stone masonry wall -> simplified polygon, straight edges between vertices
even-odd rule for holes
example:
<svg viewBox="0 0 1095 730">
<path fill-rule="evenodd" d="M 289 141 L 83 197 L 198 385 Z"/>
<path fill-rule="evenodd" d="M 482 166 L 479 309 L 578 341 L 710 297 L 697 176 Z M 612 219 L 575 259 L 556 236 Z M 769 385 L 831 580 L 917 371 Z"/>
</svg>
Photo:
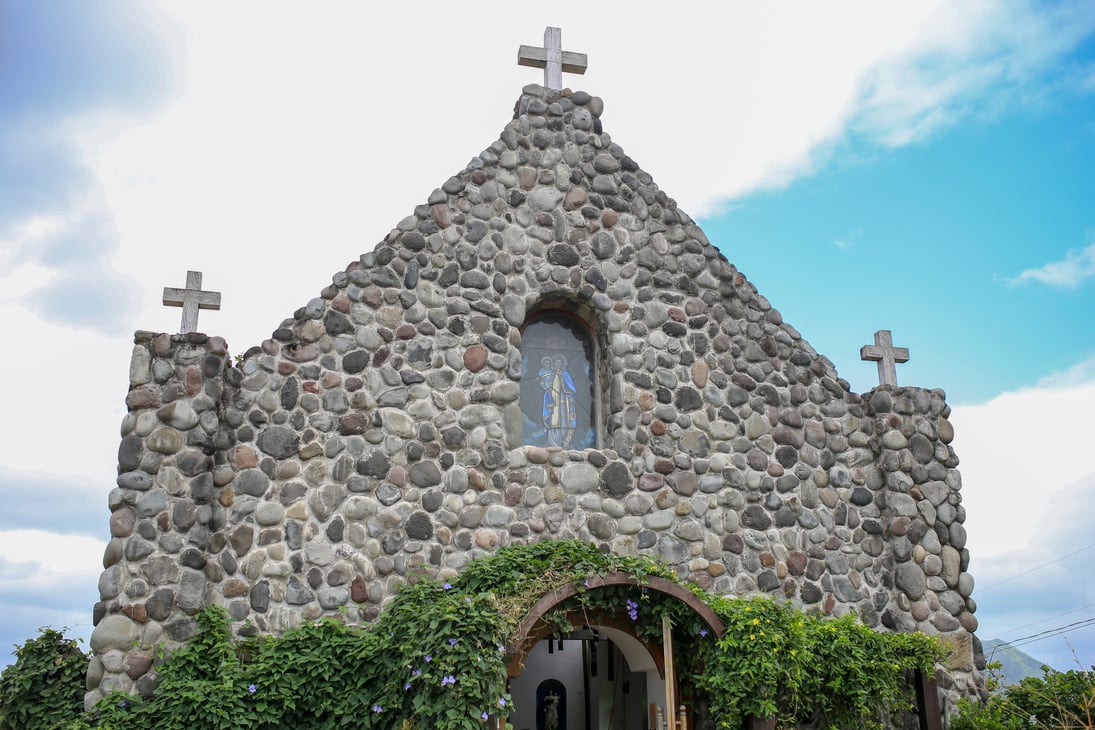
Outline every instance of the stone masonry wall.
<svg viewBox="0 0 1095 730">
<path fill-rule="evenodd" d="M 417 575 L 453 576 L 470 560 L 513 542 L 573 538 L 592 541 L 618 553 L 659 556 L 689 580 L 722 594 L 770 594 L 810 611 L 856 615 L 875 628 L 940 634 L 955 650 L 941 682 L 945 703 L 976 693 L 975 618 L 949 412 L 942 391 L 884 386 L 856 395 L 655 184 L 600 128 L 601 101 L 582 92 L 551 92 L 528 86 L 502 136 L 407 217 L 375 248 L 334 276 L 331 284 L 234 365 L 221 338 L 137 333 L 106 553 L 88 677 L 88 704 L 112 690 L 148 692 L 156 686 L 155 647 L 172 649 L 193 635 L 193 614 L 207 604 L 225 605 L 238 633 L 281 632 L 322 615 L 368 622 L 403 584 Z M 602 449 L 568 450 L 522 446 L 519 398 L 521 326 L 542 306 L 569 308 L 588 323 L 602 362 Z"/>
</svg>

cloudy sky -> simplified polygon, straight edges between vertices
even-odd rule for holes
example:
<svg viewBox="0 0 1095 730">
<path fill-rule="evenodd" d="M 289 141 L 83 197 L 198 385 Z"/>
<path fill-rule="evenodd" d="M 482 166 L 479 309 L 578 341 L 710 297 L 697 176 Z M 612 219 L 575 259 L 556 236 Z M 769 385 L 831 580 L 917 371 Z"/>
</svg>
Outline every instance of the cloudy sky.
<svg viewBox="0 0 1095 730">
<path fill-rule="evenodd" d="M 589 54 L 590 71 L 565 83 L 605 98 L 604 128 L 705 230 L 710 238 L 859 393 L 877 383 L 874 365 L 858 361 L 859 348 L 885 327 L 913 358 L 899 369 L 899 383 L 945 389 L 954 411 L 982 639 L 1018 640 L 1095 617 L 1095 461 L 1090 458 L 1095 393 L 1095 6 L 1090 2 L 751 3 L 601 4 L 563 0 L 538 6 L 508 2 L 387 4 L 382 16 L 361 2 L 105 2 L 10 0 L 0 7 L 0 317 L 6 323 L 0 489 L 0 649 L 21 642 L 48 623 L 87 637 L 101 563 L 134 330 L 177 331 L 180 311 L 160 306 L 163 286 L 183 286 L 187 269 L 203 270 L 205 288 L 222 292 L 223 310 L 201 313 L 200 330 L 225 337 L 234 354 L 258 343 L 498 136 L 524 84 L 543 80 L 538 71 L 515 65 L 517 46 L 540 44 L 545 25 L 562 26 L 564 48 Z M 1095 626 L 1080 626 L 1021 647 L 1062 669 L 1095 662 Z"/>
</svg>

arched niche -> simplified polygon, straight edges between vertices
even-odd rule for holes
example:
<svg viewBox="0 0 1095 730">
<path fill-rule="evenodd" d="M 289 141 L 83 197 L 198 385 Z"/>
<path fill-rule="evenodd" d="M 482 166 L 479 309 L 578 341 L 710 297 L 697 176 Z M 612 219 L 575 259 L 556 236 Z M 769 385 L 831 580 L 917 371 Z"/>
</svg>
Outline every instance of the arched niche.
<svg viewBox="0 0 1095 730">
<path fill-rule="evenodd" d="M 527 446 L 556 447 L 566 449 L 602 448 L 603 439 L 603 380 L 602 349 L 596 321 L 586 307 L 571 307 L 560 301 L 543 303 L 530 313 L 522 327 L 522 372 L 520 396 L 522 419 L 522 443 Z"/>
</svg>

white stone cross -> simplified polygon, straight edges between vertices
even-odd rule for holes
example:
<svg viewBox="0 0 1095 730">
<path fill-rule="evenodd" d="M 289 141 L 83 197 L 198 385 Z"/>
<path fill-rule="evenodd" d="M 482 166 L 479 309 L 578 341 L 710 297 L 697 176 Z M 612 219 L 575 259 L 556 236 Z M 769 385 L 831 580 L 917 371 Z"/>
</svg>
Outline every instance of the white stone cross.
<svg viewBox="0 0 1095 730">
<path fill-rule="evenodd" d="M 885 385 L 897 386 L 895 363 L 903 363 L 909 361 L 909 352 L 907 348 L 894 347 L 892 343 L 891 330 L 879 330 L 874 335 L 875 344 L 861 347 L 860 355 L 863 361 L 877 361 L 877 365 L 880 384 Z"/>
<path fill-rule="evenodd" d="M 162 303 L 166 306 L 175 306 L 183 308 L 180 332 L 184 334 L 197 331 L 198 309 L 220 310 L 220 292 L 201 291 L 202 273 L 197 271 L 187 271 L 186 287 L 182 289 L 168 287 L 164 287 Z"/>
<path fill-rule="evenodd" d="M 519 46 L 518 65 L 545 69 L 544 84 L 547 89 L 562 90 L 562 75 L 564 71 L 569 73 L 584 74 L 588 64 L 586 54 L 563 51 L 561 41 L 561 28 L 547 27 L 544 36 L 544 47 Z"/>
</svg>

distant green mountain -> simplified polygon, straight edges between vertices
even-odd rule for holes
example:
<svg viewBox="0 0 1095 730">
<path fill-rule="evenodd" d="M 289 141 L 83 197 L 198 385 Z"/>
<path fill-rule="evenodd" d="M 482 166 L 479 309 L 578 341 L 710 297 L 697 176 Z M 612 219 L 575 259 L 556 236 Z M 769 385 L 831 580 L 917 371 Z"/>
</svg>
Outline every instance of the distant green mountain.
<svg viewBox="0 0 1095 730">
<path fill-rule="evenodd" d="M 1001 685 L 1009 685 L 1017 683 L 1027 677 L 1039 677 L 1043 675 L 1042 668 L 1043 662 L 1035 658 L 1023 651 L 997 639 L 990 639 L 983 642 L 984 655 L 987 661 L 1000 663 L 1003 667 L 999 671 Z"/>
</svg>

